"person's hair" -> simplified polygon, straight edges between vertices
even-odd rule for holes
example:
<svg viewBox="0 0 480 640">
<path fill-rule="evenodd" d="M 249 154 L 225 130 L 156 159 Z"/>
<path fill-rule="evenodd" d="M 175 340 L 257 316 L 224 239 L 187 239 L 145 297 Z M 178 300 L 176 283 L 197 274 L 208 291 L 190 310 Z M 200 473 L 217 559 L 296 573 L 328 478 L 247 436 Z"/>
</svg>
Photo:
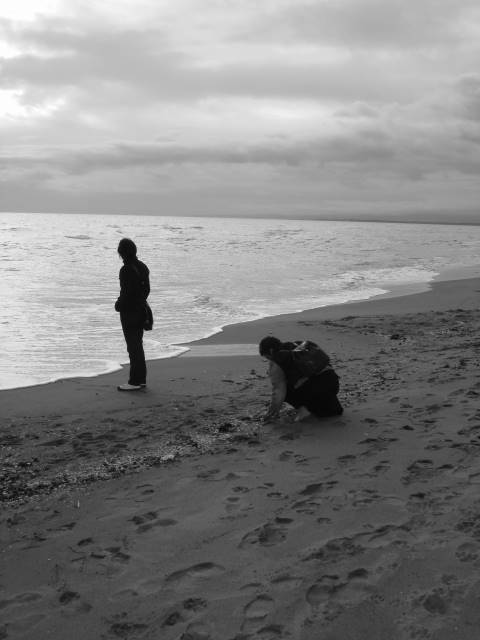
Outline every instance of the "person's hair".
<svg viewBox="0 0 480 640">
<path fill-rule="evenodd" d="M 118 252 L 120 256 L 124 259 L 133 258 L 137 255 L 137 248 L 135 244 L 130 238 L 124 238 L 120 240 L 118 247 Z"/>
<path fill-rule="evenodd" d="M 277 338 L 273 336 L 266 336 L 260 341 L 259 346 L 259 352 L 261 356 L 270 355 L 271 353 L 279 350 L 282 344 L 282 342 Z"/>
</svg>

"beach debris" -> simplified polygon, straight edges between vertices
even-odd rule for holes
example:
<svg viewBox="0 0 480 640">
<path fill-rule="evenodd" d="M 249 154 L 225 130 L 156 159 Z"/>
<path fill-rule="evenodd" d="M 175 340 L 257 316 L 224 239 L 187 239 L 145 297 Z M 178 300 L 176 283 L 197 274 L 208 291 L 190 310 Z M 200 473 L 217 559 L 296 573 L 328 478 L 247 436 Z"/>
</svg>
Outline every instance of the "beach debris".
<svg viewBox="0 0 480 640">
<path fill-rule="evenodd" d="M 235 430 L 235 426 L 230 422 L 226 422 L 224 423 L 219 425 L 217 430 L 221 433 L 227 433 L 231 432 Z"/>
<path fill-rule="evenodd" d="M 223 448 L 230 443 L 245 443 L 250 446 L 259 444 L 260 420 L 249 415 L 212 418 L 212 411 L 208 410 L 195 420 L 183 419 L 179 430 L 166 429 L 163 435 L 157 433 L 154 443 L 143 437 L 143 430 L 137 434 L 137 448 L 131 452 L 131 446 L 120 440 L 115 446 L 108 449 L 107 458 L 101 442 L 107 440 L 102 431 L 97 435 L 91 431 L 64 435 L 61 444 L 56 438 L 54 445 L 47 432 L 48 445 L 42 451 L 42 460 L 37 456 L 20 458 L 22 451 L 14 452 L 13 447 L 8 447 L 0 469 L 0 502 L 22 503 L 38 495 L 45 495 L 57 491 L 67 491 L 75 487 L 132 473 L 137 473 L 151 467 L 173 463 L 185 456 L 212 451 L 219 447 Z M 145 424 L 144 420 L 129 418 L 125 424 L 139 428 Z M 80 509 L 80 499 L 73 500 L 73 508 Z"/>
</svg>

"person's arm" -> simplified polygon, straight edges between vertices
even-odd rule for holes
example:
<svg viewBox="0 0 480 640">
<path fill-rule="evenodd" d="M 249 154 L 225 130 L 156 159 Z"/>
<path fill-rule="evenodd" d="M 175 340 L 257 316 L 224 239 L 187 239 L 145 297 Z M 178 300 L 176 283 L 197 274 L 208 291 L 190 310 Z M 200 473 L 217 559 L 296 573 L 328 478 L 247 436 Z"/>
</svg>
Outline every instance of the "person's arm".
<svg viewBox="0 0 480 640">
<path fill-rule="evenodd" d="M 287 393 L 287 384 L 285 375 L 281 367 L 273 361 L 270 361 L 269 372 L 270 380 L 271 378 L 272 390 L 271 399 L 269 407 L 263 419 L 265 421 L 269 421 L 277 418 Z"/>
</svg>

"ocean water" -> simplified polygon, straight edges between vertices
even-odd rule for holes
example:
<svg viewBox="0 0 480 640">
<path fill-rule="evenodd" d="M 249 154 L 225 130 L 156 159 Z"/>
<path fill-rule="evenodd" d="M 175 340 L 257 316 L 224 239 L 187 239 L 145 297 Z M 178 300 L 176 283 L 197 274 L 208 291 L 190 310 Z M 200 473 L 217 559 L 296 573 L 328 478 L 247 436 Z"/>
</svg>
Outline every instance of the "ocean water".
<svg viewBox="0 0 480 640">
<path fill-rule="evenodd" d="M 288 312 L 368 298 L 386 292 L 394 285 L 430 282 L 440 271 L 454 267 L 467 267 L 479 264 L 480 227 L 347 222 L 163 217 L 145 216 L 34 214 L 0 213 L 0 294 L 3 312 L 0 321 L 2 356 L 0 360 L 0 389 L 25 386 L 67 377 L 95 375 L 117 369 L 127 358 L 118 316 L 113 307 L 119 291 L 118 272 L 122 264 L 115 250 L 122 236 L 135 239 L 140 257 L 151 269 L 151 303 L 155 318 L 155 329 L 144 336 L 147 359 L 172 356 L 185 350 L 177 345 L 212 334 L 228 324 Z"/>
</svg>

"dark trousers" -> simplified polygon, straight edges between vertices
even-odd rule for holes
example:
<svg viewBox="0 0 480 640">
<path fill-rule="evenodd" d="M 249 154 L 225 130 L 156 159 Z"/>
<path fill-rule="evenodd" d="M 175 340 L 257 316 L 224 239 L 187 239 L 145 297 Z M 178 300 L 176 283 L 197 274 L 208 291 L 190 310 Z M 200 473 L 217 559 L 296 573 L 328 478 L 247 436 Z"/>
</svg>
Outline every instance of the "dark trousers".
<svg viewBox="0 0 480 640">
<path fill-rule="evenodd" d="M 130 371 L 128 383 L 134 385 L 146 384 L 146 373 L 147 373 L 143 343 L 143 325 L 136 322 L 132 322 L 132 318 L 121 316 L 121 322 L 129 356 L 130 364 Z"/>
<path fill-rule="evenodd" d="M 290 404 L 295 408 L 303 406 L 312 413 L 320 417 L 339 415 L 343 414 L 343 409 L 337 397 L 339 389 L 339 379 L 337 374 L 332 369 L 310 378 L 303 384 L 298 389 L 288 388 L 285 401 Z"/>
</svg>

